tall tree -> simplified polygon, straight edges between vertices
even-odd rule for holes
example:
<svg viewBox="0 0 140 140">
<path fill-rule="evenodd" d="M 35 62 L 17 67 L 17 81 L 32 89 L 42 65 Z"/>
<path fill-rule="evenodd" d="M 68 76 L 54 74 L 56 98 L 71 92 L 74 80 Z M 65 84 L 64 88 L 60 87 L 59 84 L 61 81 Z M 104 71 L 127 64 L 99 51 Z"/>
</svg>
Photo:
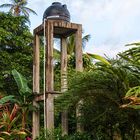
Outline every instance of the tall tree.
<svg viewBox="0 0 140 140">
<path fill-rule="evenodd" d="M 11 3 L 2 4 L 0 7 L 1 8 L 10 8 L 9 12 L 13 13 L 14 16 L 18 16 L 23 15 L 27 17 L 29 17 L 29 13 L 33 13 L 33 14 L 37 15 L 35 11 L 25 6 L 28 4 L 27 0 L 11 0 Z"/>
<path fill-rule="evenodd" d="M 31 80 L 32 74 L 32 35 L 29 30 L 29 27 L 27 26 L 25 17 L 19 16 L 21 17 L 16 17 L 9 14 L 0 13 L 0 57 L 0 91 L 4 91 L 8 93 L 9 94 L 13 93 L 14 88 L 15 86 L 12 87 L 10 86 L 13 80 L 12 80 L 10 75 L 11 71 L 11 70 L 16 69 L 22 73 Z"/>
</svg>

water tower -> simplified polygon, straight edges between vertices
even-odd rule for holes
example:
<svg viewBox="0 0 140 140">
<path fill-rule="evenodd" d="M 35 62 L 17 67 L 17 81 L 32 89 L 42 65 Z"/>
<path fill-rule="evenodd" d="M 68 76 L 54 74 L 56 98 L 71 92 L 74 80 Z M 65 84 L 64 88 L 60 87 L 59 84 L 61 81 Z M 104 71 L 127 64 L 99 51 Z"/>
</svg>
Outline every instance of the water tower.
<svg viewBox="0 0 140 140">
<path fill-rule="evenodd" d="M 83 69 L 82 54 L 82 26 L 81 24 L 71 23 L 70 20 L 70 14 L 68 10 L 66 5 L 62 5 L 62 4 L 58 2 L 54 2 L 50 7 L 48 7 L 44 13 L 43 18 L 43 22 L 41 25 L 34 29 L 34 45 L 33 72 L 33 93 L 34 93 L 36 97 L 33 102 L 33 106 L 34 105 L 38 107 L 39 106 L 38 102 L 43 101 L 44 101 L 44 115 L 45 125 L 46 129 L 50 130 L 54 129 L 54 100 L 55 96 L 66 91 L 67 89 L 67 38 L 73 34 L 74 34 L 75 38 L 75 49 L 76 67 L 76 71 L 82 71 Z M 54 71 L 53 56 L 54 38 L 60 38 L 61 42 L 61 52 L 60 50 L 61 56 L 61 91 L 54 91 Z M 40 36 L 44 35 L 44 44 L 45 42 L 44 49 L 44 93 L 40 93 L 41 89 L 40 88 Z M 37 111 L 33 112 L 33 126 L 32 130 L 33 138 L 34 140 L 39 134 L 40 124 L 39 119 L 40 121 L 40 114 L 38 109 Z M 67 111 L 63 112 L 62 113 L 62 135 L 67 134 L 68 132 L 68 126 Z M 77 130 L 81 132 L 81 128 L 80 124 L 77 124 Z"/>
</svg>

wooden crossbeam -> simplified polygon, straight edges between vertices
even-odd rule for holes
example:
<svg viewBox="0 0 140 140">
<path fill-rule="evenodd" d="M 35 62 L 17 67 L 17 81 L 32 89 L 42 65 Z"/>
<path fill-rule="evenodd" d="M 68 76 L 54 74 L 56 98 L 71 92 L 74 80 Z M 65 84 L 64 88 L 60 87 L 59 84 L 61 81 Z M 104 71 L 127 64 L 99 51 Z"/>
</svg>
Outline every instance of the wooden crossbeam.
<svg viewBox="0 0 140 140">
<path fill-rule="evenodd" d="M 44 21 L 47 23 L 45 24 L 50 23 L 54 28 L 54 37 L 58 38 L 63 37 L 67 37 L 75 33 L 77 32 L 75 31 L 79 30 L 77 29 L 83 25 L 80 24 L 72 23 L 64 21 L 56 20 L 54 20 L 50 19 L 52 20 L 48 20 Z M 34 34 L 43 35 L 44 26 L 43 23 L 34 29 Z"/>
<path fill-rule="evenodd" d="M 45 100 L 44 99 L 44 94 L 43 93 L 34 93 L 35 98 L 33 99 L 37 102 Z M 46 95 L 46 99 L 48 95 L 49 94 L 53 94 L 54 96 L 57 95 L 55 96 L 62 94 L 62 92 L 56 91 L 48 91 L 45 93 Z"/>
</svg>

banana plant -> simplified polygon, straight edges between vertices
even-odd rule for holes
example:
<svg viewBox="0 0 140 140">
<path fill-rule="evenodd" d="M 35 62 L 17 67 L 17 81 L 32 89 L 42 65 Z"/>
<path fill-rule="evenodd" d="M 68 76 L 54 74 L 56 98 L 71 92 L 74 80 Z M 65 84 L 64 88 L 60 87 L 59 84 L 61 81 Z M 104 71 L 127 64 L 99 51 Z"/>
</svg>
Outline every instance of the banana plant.
<svg viewBox="0 0 140 140">
<path fill-rule="evenodd" d="M 15 80 L 18 87 L 19 95 L 17 98 L 18 100 L 17 104 L 19 105 L 22 113 L 22 128 L 24 131 L 26 127 L 27 119 L 26 121 L 29 111 L 35 109 L 32 104 L 32 90 L 29 88 L 27 79 L 21 74 L 16 70 L 14 70 L 16 69 L 12 70 L 12 74 Z"/>
<path fill-rule="evenodd" d="M 0 101 L 0 140 L 6 140 L 11 139 L 9 140 L 14 140 L 19 138 L 20 139 L 25 139 L 25 138 L 27 134 L 26 132 L 21 129 L 21 126 L 18 126 L 19 122 L 20 115 L 18 113 L 20 109 L 19 105 L 16 102 L 18 101 L 14 98 L 16 97 L 12 95 L 6 96 L 2 96 L 1 94 Z M 13 108 L 11 107 L 12 105 L 13 107 Z M 13 105 L 14 102 L 14 107 Z"/>
<path fill-rule="evenodd" d="M 20 95 L 23 96 L 27 97 L 27 96 L 31 95 L 32 91 L 31 90 L 28 86 L 28 82 L 26 78 L 16 70 L 14 70 L 16 69 L 12 70 L 12 74 L 17 84 Z"/>
<path fill-rule="evenodd" d="M 24 132 L 26 132 L 26 121 L 29 111 L 35 109 L 32 104 L 32 98 L 31 100 L 32 95 L 32 91 L 28 86 L 28 82 L 26 78 L 17 71 L 16 70 L 12 70 L 12 74 L 17 84 L 18 89 L 19 93 L 19 95 L 17 96 L 10 95 L 8 96 L 0 97 L 0 118 L 1 116 L 0 123 L 0 139 L 4 139 L 4 138 L 8 139 L 10 138 L 11 140 L 12 135 L 24 135 Z M 16 130 L 12 131 L 10 130 L 14 127 L 13 126 L 19 117 L 17 115 L 19 111 L 21 111 L 22 119 L 22 127 L 21 131 Z M 14 106 L 10 113 L 9 107 L 10 108 L 12 108 L 8 106 L 12 106 L 12 103 L 14 103 Z M 4 135 L 4 137 L 1 137 L 1 135 Z M 5 109 L 7 110 L 4 110 Z"/>
</svg>

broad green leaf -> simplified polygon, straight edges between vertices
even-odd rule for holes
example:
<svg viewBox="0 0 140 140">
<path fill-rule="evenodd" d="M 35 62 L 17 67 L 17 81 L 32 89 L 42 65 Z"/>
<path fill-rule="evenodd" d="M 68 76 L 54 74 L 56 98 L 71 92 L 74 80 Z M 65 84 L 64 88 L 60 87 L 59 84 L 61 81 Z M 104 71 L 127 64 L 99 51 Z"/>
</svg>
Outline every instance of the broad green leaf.
<svg viewBox="0 0 140 140">
<path fill-rule="evenodd" d="M 2 105 L 8 102 L 9 101 L 15 102 L 17 100 L 15 100 L 13 95 L 8 95 L 10 96 L 6 96 L 0 99 L 0 105 Z"/>
<path fill-rule="evenodd" d="M 86 54 L 92 58 L 99 60 L 103 63 L 107 65 L 111 65 L 106 59 L 96 54 L 92 54 L 88 53 Z"/>
<path fill-rule="evenodd" d="M 23 76 L 18 72 L 14 69 L 13 71 L 12 69 L 12 75 L 13 75 L 16 82 L 18 86 L 19 92 L 22 96 L 25 96 L 26 94 L 26 96 L 30 94 L 31 94 L 31 90 L 28 86 L 28 83 L 25 77 Z"/>
</svg>

